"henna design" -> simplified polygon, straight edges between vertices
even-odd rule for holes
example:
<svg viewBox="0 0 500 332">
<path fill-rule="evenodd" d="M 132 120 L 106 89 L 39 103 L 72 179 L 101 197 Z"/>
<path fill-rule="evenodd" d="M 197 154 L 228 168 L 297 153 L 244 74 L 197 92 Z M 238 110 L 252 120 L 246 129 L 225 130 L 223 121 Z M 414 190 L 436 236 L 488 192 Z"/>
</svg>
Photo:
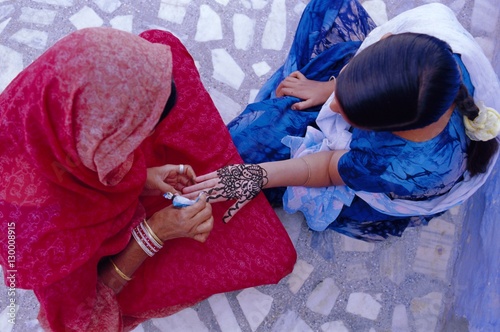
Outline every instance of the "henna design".
<svg viewBox="0 0 500 332">
<path fill-rule="evenodd" d="M 226 200 L 237 199 L 236 204 L 228 210 L 228 215 L 223 218 L 224 222 L 235 213 L 238 211 L 242 204 L 252 199 L 257 196 L 268 181 L 266 170 L 258 165 L 250 164 L 239 164 L 226 166 L 218 170 L 217 174 L 219 178 L 219 185 L 216 187 L 208 191 L 209 199 L 225 198 Z"/>
</svg>

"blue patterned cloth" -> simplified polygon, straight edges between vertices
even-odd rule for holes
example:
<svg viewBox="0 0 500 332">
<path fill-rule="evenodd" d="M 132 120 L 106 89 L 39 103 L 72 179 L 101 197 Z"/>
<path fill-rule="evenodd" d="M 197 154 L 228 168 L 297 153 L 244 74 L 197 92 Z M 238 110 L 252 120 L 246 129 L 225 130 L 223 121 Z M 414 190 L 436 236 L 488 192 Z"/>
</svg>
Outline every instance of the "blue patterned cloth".
<svg viewBox="0 0 500 332">
<path fill-rule="evenodd" d="M 430 219 L 442 213 L 446 207 L 434 213 L 417 214 L 411 207 L 396 205 L 394 200 L 404 200 L 428 203 L 445 195 L 458 183 L 462 181 L 466 165 L 466 151 L 469 140 L 466 136 L 462 117 L 458 110 L 454 111 L 449 122 L 443 131 L 433 139 L 423 142 L 412 142 L 399 137 L 389 132 L 375 132 L 351 128 L 339 115 L 330 111 L 326 102 L 317 120 L 321 131 L 310 127 L 303 138 L 295 137 L 285 137 L 282 142 L 291 148 L 292 157 L 296 158 L 319 151 L 339 149 L 350 150 L 340 158 L 338 167 L 339 173 L 346 185 L 320 188 L 288 187 L 283 198 L 285 210 L 290 213 L 302 211 L 311 230 L 321 231 L 328 228 L 352 237 L 368 241 L 379 241 L 391 235 L 400 237 L 406 227 L 427 224 Z M 456 60 L 462 71 L 462 78 L 470 93 L 474 92 L 468 73 L 459 56 L 455 55 Z M 367 195 L 388 211 L 381 212 L 368 203 Z M 386 196 L 385 200 L 375 196 Z M 338 144 L 349 144 L 346 147 Z"/>
<path fill-rule="evenodd" d="M 299 102 L 299 98 L 289 96 L 277 98 L 275 91 L 280 82 L 291 73 L 298 70 L 304 74 L 308 79 L 319 81 L 328 81 L 332 75 L 337 76 L 339 72 L 355 53 L 366 36 L 376 25 L 357 1 L 349 0 L 336 1 L 326 0 L 312 0 L 305 9 L 300 21 L 288 56 L 283 66 L 277 70 L 261 89 L 256 98 L 256 102 L 249 104 L 241 114 L 227 125 L 235 144 L 245 163 L 259 163 L 269 161 L 283 160 L 290 158 L 290 149 L 281 143 L 281 139 L 287 135 L 298 136 L 303 136 L 308 125 L 313 125 L 321 106 L 314 107 L 303 111 L 295 111 L 290 108 L 293 104 Z M 280 204 L 284 188 L 264 191 L 271 203 Z"/>
<path fill-rule="evenodd" d="M 387 132 L 366 131 L 354 129 L 349 152 L 342 156 L 339 162 L 339 173 L 346 184 L 350 189 L 370 192 L 385 193 L 391 198 L 414 200 L 418 201 L 442 195 L 448 192 L 454 184 L 461 180 L 466 167 L 466 154 L 468 139 L 465 134 L 462 116 L 456 109 L 444 131 L 433 139 L 423 142 L 411 142 Z M 339 215 L 328 227 L 348 235 L 365 240 L 379 240 L 385 238 L 389 235 L 400 236 L 406 227 L 427 224 L 429 220 L 437 215 L 403 217 L 399 216 L 393 216 L 379 212 L 356 195 L 349 206 L 344 206 Z"/>
<path fill-rule="evenodd" d="M 313 0 L 307 6 L 299 23 L 295 37 L 289 54 L 283 66 L 277 70 L 261 89 L 256 98 L 256 102 L 249 105 L 241 114 L 228 124 L 228 128 L 241 156 L 246 163 L 258 163 L 268 161 L 281 160 L 290 158 L 290 149 L 281 143 L 281 139 L 287 135 L 304 136 L 307 127 L 315 121 L 321 106 L 314 107 L 303 111 L 295 111 L 290 108 L 301 99 L 289 96 L 277 98 L 275 91 L 281 81 L 291 73 L 298 70 L 304 74 L 308 79 L 319 81 L 328 81 L 331 76 L 336 75 L 353 56 L 364 38 L 376 26 L 361 5 L 356 1 L 341 1 Z"/>
</svg>

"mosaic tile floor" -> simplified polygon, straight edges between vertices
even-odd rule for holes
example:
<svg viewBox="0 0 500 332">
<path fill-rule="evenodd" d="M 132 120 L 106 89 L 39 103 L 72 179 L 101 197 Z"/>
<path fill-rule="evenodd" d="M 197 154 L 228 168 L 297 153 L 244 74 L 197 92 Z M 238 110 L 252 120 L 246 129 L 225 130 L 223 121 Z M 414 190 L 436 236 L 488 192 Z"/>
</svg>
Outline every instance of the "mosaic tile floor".
<svg viewBox="0 0 500 332">
<path fill-rule="evenodd" d="M 463 321 L 450 322 L 445 313 L 453 297 L 450 280 L 462 223 L 462 207 L 457 207 L 431 222 L 428 227 L 407 230 L 402 236 L 375 245 L 354 240 L 330 231 L 319 233 L 308 230 L 301 214 L 287 215 L 281 209 L 276 210 L 288 231 L 298 251 L 298 260 L 293 272 L 277 285 L 263 286 L 214 296 L 190 308 L 169 317 L 149 320 L 134 331 L 220 331 L 225 332 L 248 331 L 331 331 L 338 332 L 413 331 L 424 332 L 448 330 L 445 326 L 453 326 L 453 331 L 469 331 Z M 80 0 L 0 0 L 0 92 L 25 67 L 58 39 L 69 32 L 89 26 L 110 26 L 135 33 L 154 28 L 170 30 L 182 40 L 196 60 L 203 80 L 226 122 L 238 114 L 255 95 L 257 90 L 285 58 L 298 21 L 307 1 L 263 0 Z M 500 48 L 496 37 L 500 29 L 500 9 L 496 0 L 441 0 L 455 11 L 459 20 L 476 38 L 495 67 L 496 72 L 500 74 Z M 7 289 L 2 285 L 0 291 L 0 321 L 0 332 L 41 330 L 36 319 L 38 304 L 31 291 L 17 290 L 18 309 L 15 326 L 7 322 Z M 370 0 L 362 3 L 379 25 L 402 11 L 431 1 Z"/>
</svg>

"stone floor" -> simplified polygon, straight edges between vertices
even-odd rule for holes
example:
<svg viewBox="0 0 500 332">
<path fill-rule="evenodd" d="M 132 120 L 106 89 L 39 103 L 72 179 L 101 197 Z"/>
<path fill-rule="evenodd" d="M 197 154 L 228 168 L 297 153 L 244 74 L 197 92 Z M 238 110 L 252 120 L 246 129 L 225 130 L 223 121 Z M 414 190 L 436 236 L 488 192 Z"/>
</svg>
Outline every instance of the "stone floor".
<svg viewBox="0 0 500 332">
<path fill-rule="evenodd" d="M 461 233 L 463 207 L 457 207 L 422 228 L 408 229 L 401 237 L 374 244 L 354 240 L 330 231 L 319 233 L 308 230 L 301 214 L 289 215 L 276 209 L 298 251 L 298 260 L 293 273 L 276 285 L 264 286 L 213 296 L 207 300 L 169 317 L 151 320 L 138 327 L 135 331 L 220 331 L 224 332 L 247 331 L 334 331 L 373 332 L 388 331 L 401 332 L 410 331 L 427 332 L 444 330 L 444 326 L 453 326 L 453 331 L 469 331 L 466 321 L 444 322 L 444 315 L 453 298 L 451 277 L 454 261 L 460 249 L 457 243 Z M 259 87 L 281 63 L 287 54 L 296 26 L 307 0 L 69 0 L 0 0 L 0 91 L 25 67 L 58 39 L 69 32 L 89 26 L 110 26 L 135 33 L 154 28 L 169 29 L 182 40 L 196 60 L 203 80 L 226 122 L 233 118 L 255 95 Z M 500 45 L 496 36 L 500 31 L 500 8 L 496 0 L 440 0 L 455 11 L 459 20 L 476 38 L 493 64 L 496 72 L 500 74 Z M 2 285 L 0 289 L 0 332 L 41 330 L 36 319 L 38 304 L 31 291 L 18 290 L 17 297 L 18 308 L 15 326 L 7 322 L 7 289 Z M 370 0 L 362 3 L 379 25 L 403 11 L 432 1 L 422 0 Z"/>
</svg>

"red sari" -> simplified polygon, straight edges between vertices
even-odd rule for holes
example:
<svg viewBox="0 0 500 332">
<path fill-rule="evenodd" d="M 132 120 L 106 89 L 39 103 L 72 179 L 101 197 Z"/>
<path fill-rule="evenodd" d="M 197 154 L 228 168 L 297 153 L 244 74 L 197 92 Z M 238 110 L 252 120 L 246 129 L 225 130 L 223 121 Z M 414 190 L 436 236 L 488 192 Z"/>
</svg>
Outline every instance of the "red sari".
<svg viewBox="0 0 500 332">
<path fill-rule="evenodd" d="M 16 287 L 34 290 L 40 302 L 39 320 L 44 328 L 56 331 L 129 330 L 146 319 L 169 315 L 217 293 L 277 282 L 292 271 L 296 253 L 285 230 L 264 196 L 260 195 L 246 206 L 227 225 L 220 221 L 230 202 L 213 204 L 214 228 L 205 244 L 184 238 L 168 241 L 162 251 L 150 258 L 135 272 L 134 277 L 117 296 L 98 279 L 97 268 L 100 261 L 123 250 L 131 237 L 131 229 L 139 222 L 167 204 L 163 198 L 140 197 L 146 176 L 146 168 L 166 164 L 190 164 L 199 175 L 241 160 L 214 105 L 202 84 L 192 58 L 182 44 L 172 34 L 161 31 L 148 31 L 137 37 L 105 27 L 79 30 L 58 42 L 18 76 L 0 96 L 0 150 L 0 179 L 6 187 L 0 188 L 0 261 L 6 278 L 9 268 L 7 225 L 15 222 L 16 242 Z M 177 89 L 177 104 L 149 138 L 169 95 L 170 75 L 174 78 Z"/>
</svg>

